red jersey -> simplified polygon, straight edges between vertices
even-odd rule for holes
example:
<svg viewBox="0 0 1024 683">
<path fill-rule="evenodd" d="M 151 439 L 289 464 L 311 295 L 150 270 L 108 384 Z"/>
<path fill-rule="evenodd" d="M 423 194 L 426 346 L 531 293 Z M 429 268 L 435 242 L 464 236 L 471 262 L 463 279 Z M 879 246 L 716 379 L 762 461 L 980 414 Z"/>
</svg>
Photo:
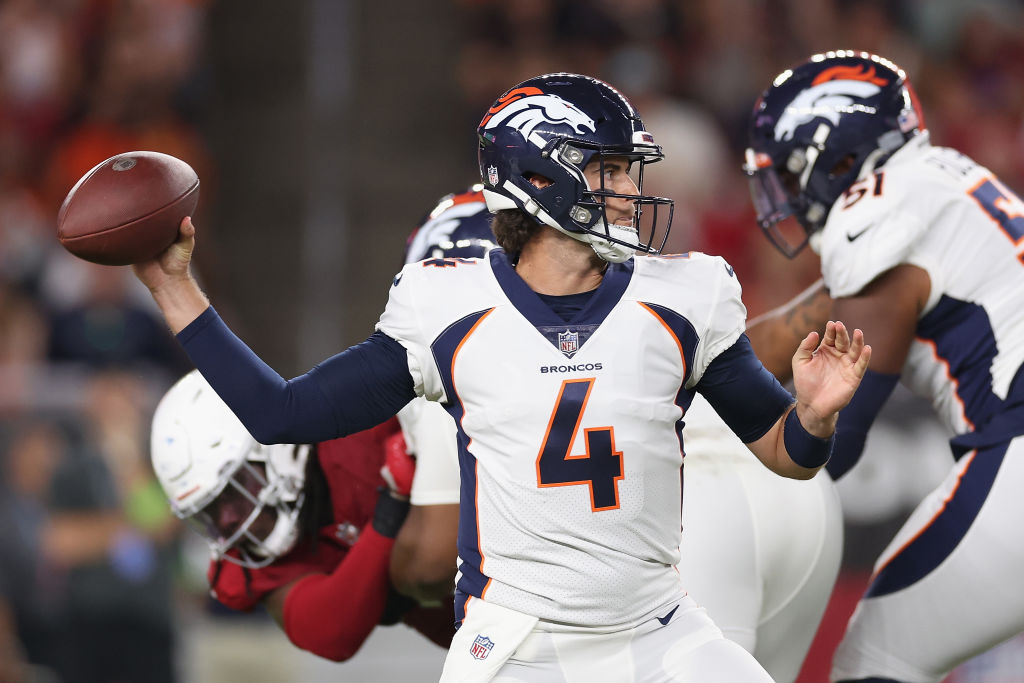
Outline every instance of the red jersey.
<svg viewBox="0 0 1024 683">
<path fill-rule="evenodd" d="M 321 527 L 315 544 L 304 538 L 287 554 L 264 568 L 248 569 L 224 560 L 210 562 L 208 577 L 213 597 L 226 606 L 240 610 L 251 610 L 271 592 L 309 574 L 331 574 L 336 571 L 363 534 L 378 536 L 370 527 L 379 491 L 386 484 L 379 473 L 385 458 L 385 441 L 401 431 L 397 419 L 393 418 L 378 426 L 346 437 L 317 444 L 314 453 L 324 473 L 330 497 L 333 516 L 331 523 Z M 404 621 L 444 648 L 454 633 L 452 607 L 429 608 L 414 607 L 403 616 Z M 391 543 L 386 546 L 371 544 L 373 551 L 353 554 L 353 562 L 363 562 L 365 569 L 346 565 L 345 570 L 354 573 L 355 579 L 346 588 L 354 594 L 377 588 L 380 572 L 386 572 Z M 380 621 L 381 615 L 357 612 L 348 614 L 349 619 L 367 620 L 365 634 Z M 387 595 L 380 595 L 381 611 Z M 359 584 L 360 578 L 365 578 L 366 587 Z"/>
<path fill-rule="evenodd" d="M 372 519 L 379 488 L 385 484 L 379 473 L 384 461 L 384 440 L 401 430 L 397 420 L 393 418 L 378 426 L 346 437 L 317 444 L 315 452 L 326 479 L 333 509 L 333 521 L 319 530 L 317 544 L 302 540 L 288 553 L 266 567 L 248 570 L 231 562 L 220 560 L 211 562 L 208 574 L 212 596 L 226 606 L 240 610 L 251 610 L 269 593 L 302 576 L 313 573 L 329 573 L 339 564 L 358 539 L 360 532 Z"/>
</svg>

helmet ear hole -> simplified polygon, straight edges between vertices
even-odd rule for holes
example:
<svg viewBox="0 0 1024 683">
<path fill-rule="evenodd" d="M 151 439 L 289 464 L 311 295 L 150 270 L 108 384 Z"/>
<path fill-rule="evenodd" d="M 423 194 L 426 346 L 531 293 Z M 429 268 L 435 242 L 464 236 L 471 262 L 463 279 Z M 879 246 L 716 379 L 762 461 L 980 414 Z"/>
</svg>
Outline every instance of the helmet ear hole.
<svg viewBox="0 0 1024 683">
<path fill-rule="evenodd" d="M 552 180 L 540 174 L 529 172 L 523 173 L 523 178 L 540 190 L 553 184 Z"/>
<path fill-rule="evenodd" d="M 837 162 L 829 171 L 829 176 L 832 178 L 840 177 L 846 174 L 852 169 L 856 159 L 855 155 L 849 154 Z"/>
</svg>

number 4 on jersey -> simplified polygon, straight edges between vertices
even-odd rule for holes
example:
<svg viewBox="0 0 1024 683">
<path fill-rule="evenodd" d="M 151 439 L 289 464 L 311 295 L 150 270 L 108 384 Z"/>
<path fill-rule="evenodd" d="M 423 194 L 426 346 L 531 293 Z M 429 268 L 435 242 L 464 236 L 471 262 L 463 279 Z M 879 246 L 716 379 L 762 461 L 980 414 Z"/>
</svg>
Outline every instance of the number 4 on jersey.
<svg viewBox="0 0 1024 683">
<path fill-rule="evenodd" d="M 561 486 L 588 485 L 590 489 L 591 505 L 594 512 L 619 508 L 618 481 L 623 478 L 622 453 L 615 450 L 614 431 L 611 427 L 584 428 L 585 454 L 572 455 L 570 451 L 578 433 L 587 402 L 595 380 L 590 378 L 563 381 L 537 461 L 538 486 L 542 488 Z"/>
</svg>

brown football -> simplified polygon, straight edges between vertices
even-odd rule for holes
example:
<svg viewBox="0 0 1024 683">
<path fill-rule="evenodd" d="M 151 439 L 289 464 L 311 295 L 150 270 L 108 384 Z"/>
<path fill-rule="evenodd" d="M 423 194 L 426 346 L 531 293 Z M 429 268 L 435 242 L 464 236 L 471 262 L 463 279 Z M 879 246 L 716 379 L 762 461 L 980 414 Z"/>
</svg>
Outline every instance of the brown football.
<svg viewBox="0 0 1024 683">
<path fill-rule="evenodd" d="M 199 179 L 195 171 L 185 162 L 172 156 L 152 151 L 136 151 L 116 155 L 97 165 L 81 178 L 69 192 L 60 209 L 58 217 L 58 240 L 69 252 L 88 261 L 105 265 L 127 265 L 148 260 L 159 254 L 176 240 L 181 220 L 195 211 L 199 195 Z"/>
</svg>

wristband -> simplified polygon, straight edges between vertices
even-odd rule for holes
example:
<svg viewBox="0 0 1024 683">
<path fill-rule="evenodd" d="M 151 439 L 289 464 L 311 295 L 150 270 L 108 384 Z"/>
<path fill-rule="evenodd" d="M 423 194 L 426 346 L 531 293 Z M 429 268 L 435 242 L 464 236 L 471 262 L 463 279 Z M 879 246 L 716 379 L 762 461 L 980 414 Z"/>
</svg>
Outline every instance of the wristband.
<svg viewBox="0 0 1024 683">
<path fill-rule="evenodd" d="M 783 430 L 784 444 L 790 458 L 797 464 L 805 468 L 814 469 L 820 467 L 826 463 L 831 455 L 834 444 L 834 433 L 825 439 L 817 437 L 807 432 L 798 418 L 795 406 L 789 413 L 785 421 Z"/>
<path fill-rule="evenodd" d="M 387 489 L 382 487 L 379 493 L 372 522 L 372 526 L 377 533 L 389 539 L 395 538 L 408 512 L 410 505 L 409 501 L 398 500 L 391 495 Z"/>
<path fill-rule="evenodd" d="M 416 600 L 407 596 L 398 593 L 393 587 L 389 587 L 388 598 L 378 624 L 385 626 L 393 625 L 398 623 L 406 613 L 417 605 Z"/>
</svg>

